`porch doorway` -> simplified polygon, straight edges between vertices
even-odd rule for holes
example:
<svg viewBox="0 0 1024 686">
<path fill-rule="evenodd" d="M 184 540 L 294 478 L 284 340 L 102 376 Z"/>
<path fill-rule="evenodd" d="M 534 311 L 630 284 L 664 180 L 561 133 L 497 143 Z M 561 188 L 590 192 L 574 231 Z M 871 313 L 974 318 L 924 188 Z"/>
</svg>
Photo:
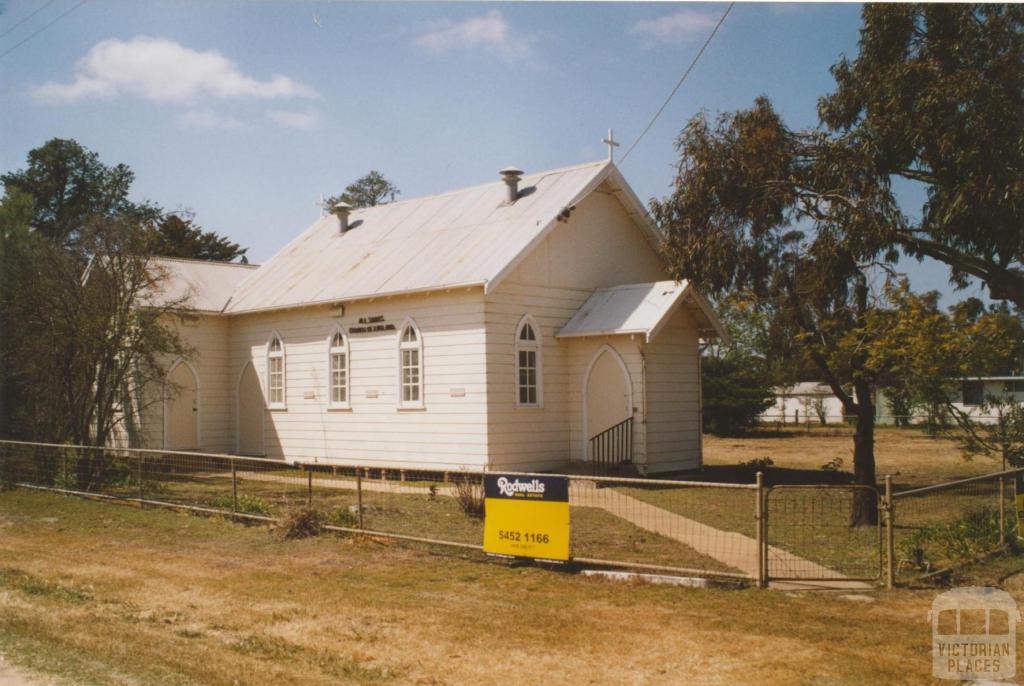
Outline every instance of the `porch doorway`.
<svg viewBox="0 0 1024 686">
<path fill-rule="evenodd" d="M 632 461 L 632 419 L 633 413 L 632 384 L 628 370 L 620 355 L 608 345 L 604 345 L 597 351 L 592 359 L 585 377 L 584 400 L 584 459 L 610 467 Z"/>
</svg>

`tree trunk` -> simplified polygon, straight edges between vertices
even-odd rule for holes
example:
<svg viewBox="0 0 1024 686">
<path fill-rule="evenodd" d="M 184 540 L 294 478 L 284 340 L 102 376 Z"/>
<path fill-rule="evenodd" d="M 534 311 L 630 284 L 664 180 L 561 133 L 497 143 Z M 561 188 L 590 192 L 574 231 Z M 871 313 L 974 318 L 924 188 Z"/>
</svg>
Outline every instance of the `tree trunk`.
<svg viewBox="0 0 1024 686">
<path fill-rule="evenodd" d="M 856 413 L 856 422 L 854 438 L 854 480 L 856 485 L 870 488 L 857 488 L 855 491 L 850 526 L 877 525 L 878 521 L 877 483 L 874 450 L 875 409 L 868 384 L 861 382 L 854 382 L 857 398 Z"/>
</svg>

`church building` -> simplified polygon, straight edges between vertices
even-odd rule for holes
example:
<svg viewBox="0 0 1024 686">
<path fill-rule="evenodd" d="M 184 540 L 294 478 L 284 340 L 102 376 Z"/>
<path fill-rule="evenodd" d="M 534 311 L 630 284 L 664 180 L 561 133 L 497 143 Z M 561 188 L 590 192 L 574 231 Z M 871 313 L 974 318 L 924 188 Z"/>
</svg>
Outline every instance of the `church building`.
<svg viewBox="0 0 1024 686">
<path fill-rule="evenodd" d="M 305 230 L 261 266 L 159 258 L 167 298 L 189 297 L 193 310 L 175 325 L 195 354 L 168 364 L 165 397 L 144 413 L 137 443 L 164 449 L 257 455 L 288 462 L 367 466 L 371 468 L 528 471 L 564 469 L 579 461 L 610 469 L 630 463 L 641 474 L 691 469 L 702 465 L 699 341 L 724 334 L 706 300 L 687 283 L 670 281 L 658 250 L 661 238 L 616 165 L 606 161 L 526 175 L 509 167 L 493 183 L 360 209 L 340 206 Z"/>
</svg>

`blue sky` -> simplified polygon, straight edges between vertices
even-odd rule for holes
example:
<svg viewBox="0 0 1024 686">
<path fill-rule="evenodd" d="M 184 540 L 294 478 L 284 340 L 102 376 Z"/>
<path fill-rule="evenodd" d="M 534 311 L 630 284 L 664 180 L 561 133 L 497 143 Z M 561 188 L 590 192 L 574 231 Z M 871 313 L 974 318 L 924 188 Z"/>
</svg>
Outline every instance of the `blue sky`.
<svg viewBox="0 0 1024 686">
<path fill-rule="evenodd" d="M 135 195 L 171 208 L 191 208 L 199 223 L 249 247 L 252 261 L 264 260 L 318 216 L 317 195 L 335 193 L 371 168 L 382 171 L 409 197 L 490 181 L 508 164 L 534 171 L 604 158 L 607 149 L 599 142 L 610 126 L 625 148 L 637 137 L 692 59 L 726 6 L 718 3 L 311 3 L 91 0 L 0 59 L 0 171 L 24 167 L 26 152 L 53 137 L 75 138 L 109 164 L 125 162 L 136 171 Z M 792 127 L 813 125 L 817 98 L 834 86 L 827 68 L 843 54 L 855 55 L 861 8 L 855 4 L 738 4 L 675 99 L 621 168 L 642 199 L 666 194 L 671 184 L 674 136 L 694 113 L 743 109 L 759 94 L 767 94 Z M 56 0 L 0 39 L 0 54 L 76 5 L 78 0 Z M 905 264 L 915 289 L 949 289 L 944 266 Z M 0 4 L 0 34 L 43 5 L 43 1 L 13 0 Z M 952 296 L 953 300 L 979 291 L 971 289 Z"/>
</svg>

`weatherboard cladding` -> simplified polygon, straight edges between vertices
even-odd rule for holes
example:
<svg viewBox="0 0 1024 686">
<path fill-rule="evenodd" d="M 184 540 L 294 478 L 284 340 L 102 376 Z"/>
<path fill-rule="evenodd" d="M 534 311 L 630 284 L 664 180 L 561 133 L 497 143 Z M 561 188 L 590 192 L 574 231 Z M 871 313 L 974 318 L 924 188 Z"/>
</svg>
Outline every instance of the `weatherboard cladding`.
<svg viewBox="0 0 1024 686">
<path fill-rule="evenodd" d="M 621 189 L 626 186 L 615 167 L 605 161 L 523 176 L 520 199 L 510 205 L 505 198 L 505 184 L 501 181 L 447 193 L 356 210 L 349 215 L 350 229 L 341 234 L 336 216 L 322 217 L 241 283 L 224 311 L 232 314 L 466 286 L 491 286 L 558 221 L 557 216 L 606 179 Z"/>
</svg>

